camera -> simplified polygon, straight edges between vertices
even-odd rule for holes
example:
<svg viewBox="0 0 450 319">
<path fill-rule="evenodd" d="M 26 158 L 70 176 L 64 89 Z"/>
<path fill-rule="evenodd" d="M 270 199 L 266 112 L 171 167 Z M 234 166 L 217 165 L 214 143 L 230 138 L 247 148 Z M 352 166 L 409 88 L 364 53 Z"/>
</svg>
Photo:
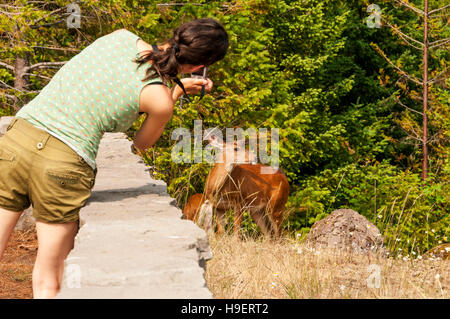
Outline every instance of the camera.
<svg viewBox="0 0 450 319">
<path fill-rule="evenodd" d="M 191 77 L 194 78 L 201 78 L 205 80 L 207 79 L 207 67 L 204 67 L 204 68 L 192 73 L 191 72 Z M 202 89 L 200 94 L 200 98 L 201 100 L 205 93 L 205 87 L 206 86 L 202 85 Z"/>
<path fill-rule="evenodd" d="M 191 77 L 194 78 L 201 78 L 206 79 L 207 77 L 207 67 L 205 67 L 201 69 L 192 73 L 191 72 Z"/>
<path fill-rule="evenodd" d="M 201 69 L 192 73 L 191 74 L 191 78 L 197 78 L 206 80 L 207 78 L 207 67 L 205 67 Z M 202 87 L 200 95 L 200 99 L 202 99 L 205 93 L 205 85 L 202 85 Z M 180 96 L 180 109 L 183 105 L 184 96 Z M 187 99 L 190 101 L 190 100 L 188 97 Z"/>
</svg>

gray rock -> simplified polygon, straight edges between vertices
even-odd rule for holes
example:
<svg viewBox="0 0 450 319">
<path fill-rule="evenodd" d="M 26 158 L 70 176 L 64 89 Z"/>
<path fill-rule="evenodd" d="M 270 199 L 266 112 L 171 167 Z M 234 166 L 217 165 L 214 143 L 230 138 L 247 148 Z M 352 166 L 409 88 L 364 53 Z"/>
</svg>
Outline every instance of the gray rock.
<svg viewBox="0 0 450 319">
<path fill-rule="evenodd" d="M 10 122 L 13 118 L 13 116 L 2 116 L 4 117 L 0 117 L 0 137 L 6 133 L 6 130 Z"/>
<path fill-rule="evenodd" d="M 438 258 L 442 260 L 450 260 L 450 243 L 445 243 L 434 247 L 425 253 L 423 255 L 423 259 L 428 259 L 432 258 L 436 259 Z"/>
<path fill-rule="evenodd" d="M 371 251 L 376 251 L 385 253 L 384 244 L 384 240 L 378 228 L 366 219 L 365 217 L 350 209 L 339 209 L 334 211 L 327 217 L 315 223 L 307 236 L 306 243 L 312 246 L 335 248 L 351 251 L 358 253 L 365 253 Z"/>
<path fill-rule="evenodd" d="M 140 157 L 130 152 L 131 144 L 123 133 L 106 133 L 101 142 L 97 159 L 98 171 L 92 195 L 80 213 L 81 227 L 75 239 L 75 245 L 65 262 L 63 286 L 56 298 L 212 298 L 204 277 L 206 260 L 213 258 L 206 233 L 191 221 L 181 219 L 181 210 L 173 205 L 174 199 L 167 194 L 166 184 L 162 181 L 152 179 Z"/>
<path fill-rule="evenodd" d="M 34 227 L 35 225 L 35 220 L 33 216 L 33 210 L 31 206 L 28 209 L 24 210 L 24 211 L 20 217 L 14 229 L 15 230 L 22 231 L 26 231 Z"/>
</svg>

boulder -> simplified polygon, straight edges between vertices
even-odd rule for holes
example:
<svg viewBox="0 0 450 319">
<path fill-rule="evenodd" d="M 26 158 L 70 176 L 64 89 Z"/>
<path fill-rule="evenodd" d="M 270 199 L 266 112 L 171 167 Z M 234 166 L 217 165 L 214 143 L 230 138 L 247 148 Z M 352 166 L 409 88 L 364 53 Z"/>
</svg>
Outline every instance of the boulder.
<svg viewBox="0 0 450 319">
<path fill-rule="evenodd" d="M 22 231 L 26 231 L 34 227 L 35 225 L 35 220 L 33 216 L 33 209 L 31 206 L 23 212 L 16 225 L 14 230 Z"/>
<path fill-rule="evenodd" d="M 312 227 L 305 242 L 311 246 L 320 247 L 336 248 L 351 251 L 358 253 L 366 253 L 370 251 L 377 251 L 385 253 L 384 244 L 384 240 L 378 228 L 361 215 L 355 211 L 350 209 L 339 209 L 334 211 L 327 217 L 315 223 Z"/>
<path fill-rule="evenodd" d="M 433 248 L 423 254 L 423 258 L 426 259 L 432 258 L 436 259 L 438 258 L 442 260 L 450 260 L 450 243 L 444 243 Z"/>
</svg>

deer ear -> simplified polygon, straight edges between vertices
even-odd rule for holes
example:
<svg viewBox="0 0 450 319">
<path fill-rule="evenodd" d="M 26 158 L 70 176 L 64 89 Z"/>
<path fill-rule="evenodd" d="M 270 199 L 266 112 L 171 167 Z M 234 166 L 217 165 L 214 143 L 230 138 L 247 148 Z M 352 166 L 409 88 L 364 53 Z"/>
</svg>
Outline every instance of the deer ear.
<svg viewBox="0 0 450 319">
<path fill-rule="evenodd" d="M 211 143 L 209 144 L 216 148 L 221 149 L 223 148 L 223 141 L 219 138 L 217 138 L 217 136 L 213 134 L 209 135 L 207 138 L 207 140 Z"/>
</svg>

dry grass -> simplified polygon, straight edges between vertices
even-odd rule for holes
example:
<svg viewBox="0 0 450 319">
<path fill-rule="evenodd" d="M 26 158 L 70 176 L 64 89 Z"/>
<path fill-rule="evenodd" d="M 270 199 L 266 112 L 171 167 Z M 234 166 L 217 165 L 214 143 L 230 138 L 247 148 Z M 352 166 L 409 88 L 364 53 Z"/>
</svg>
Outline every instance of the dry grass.
<svg viewBox="0 0 450 319">
<path fill-rule="evenodd" d="M 314 250 L 291 239 L 284 239 L 279 241 L 259 240 L 250 238 L 243 240 L 229 235 L 219 236 L 213 233 L 210 237 L 210 243 L 214 256 L 207 264 L 206 280 L 209 288 L 213 293 L 215 298 L 444 298 L 448 299 L 450 261 L 434 260 L 414 260 L 388 259 L 374 255 L 359 255 L 333 250 Z M 35 229 L 25 232 L 14 232 L 12 236 L 0 266 L 0 298 L 32 298 L 31 281 L 31 274 L 37 247 Z M 366 280 L 371 274 L 367 267 L 372 264 L 380 265 L 380 288 L 368 288 Z"/>
<path fill-rule="evenodd" d="M 279 241 L 272 241 L 265 239 L 258 240 L 250 238 L 244 240 L 228 235 L 219 236 L 213 233 L 210 237 L 210 243 L 214 258 L 207 262 L 206 281 L 215 298 L 363 298 L 449 298 L 449 287 L 450 261 L 436 260 L 408 260 L 388 258 L 373 254 L 362 255 L 327 249 L 315 250 L 291 239 L 283 239 Z M 376 271 L 368 268 L 372 264 L 378 265 L 380 272 L 379 288 L 374 287 Z M 373 288 L 368 287 L 367 279 Z"/>
<path fill-rule="evenodd" d="M 37 240 L 35 227 L 34 228 L 24 232 L 16 231 L 12 234 L 2 260 L 0 262 L 0 299 L 32 299 L 32 286 L 31 279 L 32 271 L 37 252 Z"/>
</svg>

